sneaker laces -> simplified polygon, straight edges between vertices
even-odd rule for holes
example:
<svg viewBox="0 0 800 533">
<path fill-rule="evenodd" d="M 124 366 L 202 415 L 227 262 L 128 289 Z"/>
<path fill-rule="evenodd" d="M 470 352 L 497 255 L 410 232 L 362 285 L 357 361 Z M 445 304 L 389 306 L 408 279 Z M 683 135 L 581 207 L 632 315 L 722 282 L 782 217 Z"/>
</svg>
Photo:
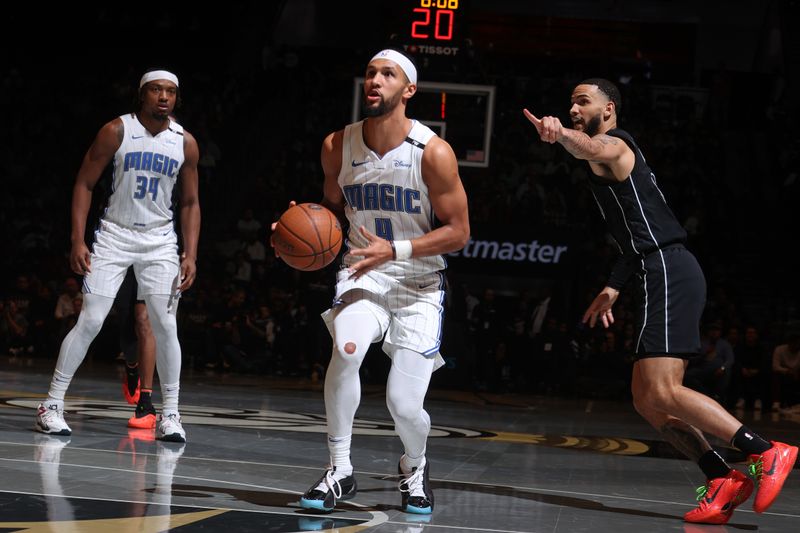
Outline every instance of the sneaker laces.
<svg viewBox="0 0 800 533">
<path fill-rule="evenodd" d="M 39 415 L 48 422 L 54 419 L 63 419 L 63 409 L 55 405 L 51 406 L 45 405 L 45 412 Z"/>
<path fill-rule="evenodd" d="M 748 463 L 748 472 L 756 481 L 760 482 L 762 477 L 763 469 L 763 458 L 759 455 L 759 460 Z"/>
<path fill-rule="evenodd" d="M 701 486 L 696 489 L 696 499 L 697 501 L 701 501 L 705 496 L 709 490 L 709 489 L 711 482 L 710 480 L 706 485 Z"/>
<path fill-rule="evenodd" d="M 168 428 L 170 427 L 181 428 L 182 430 L 182 426 L 180 422 L 180 418 L 178 414 L 173 413 L 166 416 L 162 416 L 161 424 L 162 428 L 165 426 Z"/>
<path fill-rule="evenodd" d="M 415 496 L 426 497 L 424 490 L 424 468 L 418 467 L 410 474 L 403 474 L 399 482 L 399 490 L 402 492 L 407 492 L 411 496 Z"/>
<path fill-rule="evenodd" d="M 332 491 L 335 498 L 337 499 L 341 498 L 343 491 L 341 484 L 339 482 L 340 480 L 335 478 L 334 475 L 336 473 L 335 468 L 329 468 L 326 471 L 324 478 L 317 486 L 315 489 L 325 493 Z M 338 487 L 338 493 L 336 492 Z M 343 478 L 348 476 L 343 476 Z"/>
</svg>

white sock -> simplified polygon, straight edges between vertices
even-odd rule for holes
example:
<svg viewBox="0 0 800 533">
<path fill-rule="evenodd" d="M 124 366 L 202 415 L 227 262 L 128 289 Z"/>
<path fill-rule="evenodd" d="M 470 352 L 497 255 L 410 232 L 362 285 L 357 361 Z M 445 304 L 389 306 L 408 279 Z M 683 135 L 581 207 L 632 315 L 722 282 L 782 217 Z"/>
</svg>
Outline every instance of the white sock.
<svg viewBox="0 0 800 533">
<path fill-rule="evenodd" d="M 424 467 L 426 459 L 424 454 L 417 458 L 413 458 L 409 456 L 404 454 L 401 458 L 400 464 L 401 470 L 405 473 L 411 473 L 414 468 L 420 469 Z"/>
<path fill-rule="evenodd" d="M 66 392 L 73 376 L 68 376 L 64 374 L 57 369 L 55 369 L 52 379 L 46 403 L 49 405 L 55 403 L 59 405 L 59 408 L 63 408 L 63 405 Z"/>
<path fill-rule="evenodd" d="M 64 403 L 63 399 L 54 399 L 49 396 L 43 403 L 44 407 L 50 408 L 53 406 L 62 411 L 64 407 Z"/>
<path fill-rule="evenodd" d="M 352 435 L 348 435 L 344 437 L 334 437 L 328 434 L 328 445 L 330 456 L 331 466 L 335 468 L 334 478 L 339 479 L 353 474 L 353 467 L 350 460 L 351 439 Z"/>
</svg>

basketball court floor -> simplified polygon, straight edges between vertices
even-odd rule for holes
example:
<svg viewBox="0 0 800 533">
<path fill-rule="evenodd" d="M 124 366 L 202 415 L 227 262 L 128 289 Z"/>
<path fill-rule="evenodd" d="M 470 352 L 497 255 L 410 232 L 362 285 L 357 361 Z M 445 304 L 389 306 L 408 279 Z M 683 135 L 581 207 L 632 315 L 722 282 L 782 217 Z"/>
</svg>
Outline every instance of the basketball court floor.
<svg viewBox="0 0 800 533">
<path fill-rule="evenodd" d="M 682 514 L 694 507 L 694 493 L 703 478 L 695 464 L 681 458 L 623 402 L 430 391 L 426 405 L 434 425 L 428 447 L 436 509 L 431 517 L 401 513 L 396 472 L 401 449 L 379 388 L 366 388 L 356 423 L 352 457 L 359 487 L 358 496 L 325 516 L 301 509 L 296 500 L 322 473 L 327 457 L 321 383 L 185 373 L 182 383 L 181 410 L 188 441 L 185 445 L 154 441 L 152 431 L 127 429 L 126 421 L 133 409 L 123 401 L 117 365 L 86 362 L 79 370 L 67 397 L 67 420 L 74 431 L 71 437 L 50 437 L 33 431 L 34 410 L 48 386 L 54 361 L 1 359 L 0 367 L 0 532 L 195 532 L 286 532 L 307 531 L 435 533 L 466 532 L 687 532 L 800 532 L 800 473 L 796 468 L 774 506 L 762 516 L 751 511 L 752 499 L 741 506 L 725 527 L 684 524 Z M 752 413 L 741 415 L 749 425 L 770 438 L 800 442 L 800 415 L 771 414 L 755 417 Z M 743 458 L 731 453 L 728 458 L 743 470 Z"/>
</svg>

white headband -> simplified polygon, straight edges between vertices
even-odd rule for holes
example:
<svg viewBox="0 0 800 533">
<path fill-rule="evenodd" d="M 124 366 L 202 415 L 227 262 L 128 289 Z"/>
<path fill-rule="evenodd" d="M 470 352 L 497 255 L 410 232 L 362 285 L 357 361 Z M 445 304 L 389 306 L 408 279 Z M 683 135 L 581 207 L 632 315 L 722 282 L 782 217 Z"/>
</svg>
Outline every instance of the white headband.
<svg viewBox="0 0 800 533">
<path fill-rule="evenodd" d="M 379 59 L 387 59 L 396 63 L 404 72 L 412 84 L 417 84 L 417 70 L 411 61 L 404 55 L 392 49 L 386 49 L 377 53 L 371 60 L 372 61 Z"/>
<path fill-rule="evenodd" d="M 164 79 L 173 82 L 176 86 L 180 86 L 176 75 L 168 71 L 164 70 L 156 70 L 145 73 L 141 78 L 139 88 L 143 87 L 147 83 L 154 80 Z"/>
</svg>

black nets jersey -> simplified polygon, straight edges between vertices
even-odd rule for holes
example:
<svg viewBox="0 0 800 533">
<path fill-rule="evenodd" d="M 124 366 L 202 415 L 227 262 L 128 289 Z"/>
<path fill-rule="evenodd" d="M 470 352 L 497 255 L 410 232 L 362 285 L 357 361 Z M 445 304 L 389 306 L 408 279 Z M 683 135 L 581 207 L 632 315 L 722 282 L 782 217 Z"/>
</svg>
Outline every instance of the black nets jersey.
<svg viewBox="0 0 800 533">
<path fill-rule="evenodd" d="M 592 193 L 608 226 L 609 232 L 618 244 L 623 255 L 645 256 L 657 250 L 673 244 L 684 243 L 686 239 L 686 232 L 668 206 L 664 197 L 657 185 L 655 176 L 631 135 L 616 127 L 605 134 L 622 139 L 634 152 L 635 164 L 628 178 L 620 182 L 611 180 L 592 174 L 589 183 Z"/>
</svg>

